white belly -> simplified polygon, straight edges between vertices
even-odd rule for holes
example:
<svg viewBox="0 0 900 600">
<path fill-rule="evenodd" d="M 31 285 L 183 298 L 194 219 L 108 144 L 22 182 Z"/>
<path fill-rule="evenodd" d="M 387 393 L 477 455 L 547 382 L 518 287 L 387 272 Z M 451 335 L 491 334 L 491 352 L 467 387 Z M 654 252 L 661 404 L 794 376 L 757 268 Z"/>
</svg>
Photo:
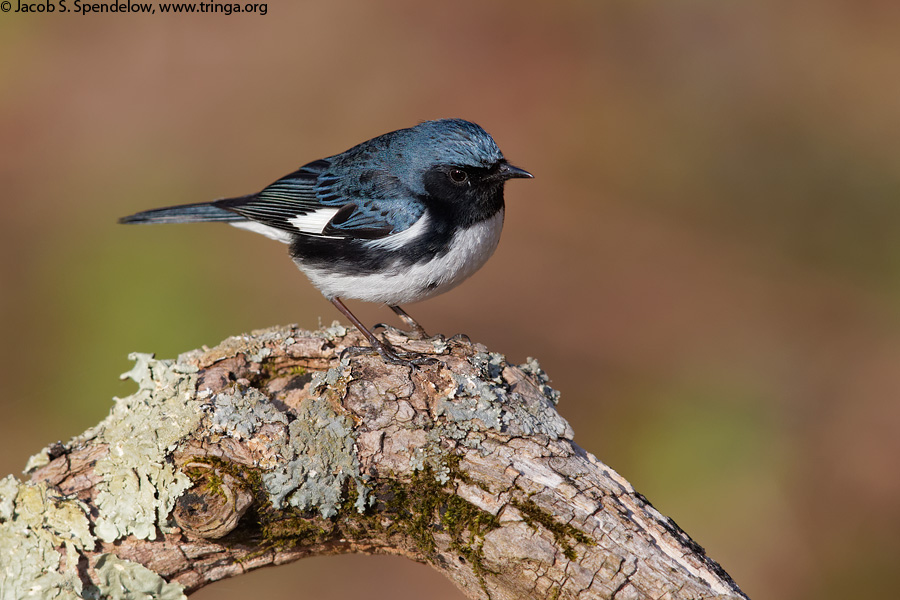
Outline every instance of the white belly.
<svg viewBox="0 0 900 600">
<path fill-rule="evenodd" d="M 504 214 L 502 209 L 498 214 L 465 230 L 456 233 L 452 241 L 452 248 L 449 252 L 426 263 L 418 264 L 379 274 L 363 275 L 339 275 L 310 268 L 297 262 L 299 268 L 305 272 L 311 281 L 327 298 L 340 297 L 396 305 L 419 301 L 445 292 L 459 284 L 484 265 L 496 248 L 500 238 Z"/>
</svg>

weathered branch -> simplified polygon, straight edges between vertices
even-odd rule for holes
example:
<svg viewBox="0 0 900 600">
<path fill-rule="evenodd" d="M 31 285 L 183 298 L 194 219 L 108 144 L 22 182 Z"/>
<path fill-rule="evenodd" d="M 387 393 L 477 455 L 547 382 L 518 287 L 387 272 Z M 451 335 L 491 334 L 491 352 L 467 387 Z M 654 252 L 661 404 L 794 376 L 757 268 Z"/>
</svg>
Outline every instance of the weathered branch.
<svg viewBox="0 0 900 600">
<path fill-rule="evenodd" d="M 288 562 L 312 555 L 359 552 L 399 554 L 438 568 L 470 597 L 500 599 L 545 598 L 745 598 L 731 578 L 671 521 L 659 513 L 618 474 L 573 443 L 571 427 L 553 408 L 557 397 L 535 360 L 519 367 L 469 341 L 393 340 L 406 349 L 436 355 L 436 363 L 413 370 L 366 355 L 339 359 L 343 347 L 361 342 L 356 334 L 337 326 L 317 333 L 281 327 L 229 339 L 215 348 L 193 351 L 169 362 L 138 354 L 130 376 L 140 390 L 116 402 L 107 420 L 67 443 L 52 445 L 28 462 L 30 481 L 0 480 L 0 598 L 18 598 L 36 590 L 45 598 L 129 597 L 124 592 L 174 599 L 215 581 L 263 566 Z"/>
</svg>

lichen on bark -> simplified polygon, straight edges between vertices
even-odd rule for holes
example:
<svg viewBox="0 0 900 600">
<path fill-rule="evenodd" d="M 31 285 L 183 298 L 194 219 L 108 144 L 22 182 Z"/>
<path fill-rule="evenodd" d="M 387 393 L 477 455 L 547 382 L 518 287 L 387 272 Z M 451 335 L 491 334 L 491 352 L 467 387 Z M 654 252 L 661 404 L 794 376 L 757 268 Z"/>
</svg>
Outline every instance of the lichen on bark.
<svg viewBox="0 0 900 600">
<path fill-rule="evenodd" d="M 341 353 L 362 340 L 356 332 L 335 325 L 318 333 L 282 326 L 227 339 L 216 347 L 190 351 L 171 361 L 133 354 L 137 364 L 127 375 L 139 384 L 136 393 L 115 402 L 107 420 L 67 443 L 51 445 L 28 462 L 30 482 L 0 479 L 0 551 L 37 557 L 0 575 L 0 600 L 38 585 L 61 598 L 110 596 L 175 598 L 224 577 L 317 554 L 344 552 L 392 553 L 433 565 L 472 597 L 499 600 L 530 597 L 741 598 L 740 589 L 683 531 L 657 512 L 620 475 L 574 444 L 572 427 L 554 410 L 559 398 L 535 359 L 521 366 L 464 339 L 409 340 L 390 330 L 391 342 L 407 351 L 429 353 L 436 361 L 417 368 L 386 364 L 377 355 Z"/>
</svg>

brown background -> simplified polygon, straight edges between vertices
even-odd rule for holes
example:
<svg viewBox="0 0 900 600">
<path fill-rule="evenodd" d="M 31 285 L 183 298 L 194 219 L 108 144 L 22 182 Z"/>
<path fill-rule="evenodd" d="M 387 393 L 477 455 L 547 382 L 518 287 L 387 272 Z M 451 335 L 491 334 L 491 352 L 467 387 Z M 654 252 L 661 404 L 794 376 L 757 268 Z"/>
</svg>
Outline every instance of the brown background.
<svg viewBox="0 0 900 600">
<path fill-rule="evenodd" d="M 252 192 L 309 160 L 341 151 L 364 139 L 426 119 L 457 116 L 477 121 L 492 133 L 512 162 L 534 172 L 535 180 L 509 183 L 506 229 L 498 252 L 483 270 L 456 291 L 408 309 L 430 330 L 466 334 L 519 362 L 536 355 L 563 394 L 559 410 L 574 424 L 577 442 L 614 467 L 717 558 L 752 597 L 782 600 L 881 596 L 896 576 L 900 527 L 900 309 L 900 5 L 894 2 L 537 2 L 358 2 L 270 3 L 267 15 L 0 15 L 0 336 L 0 473 L 17 472 L 43 444 L 79 433 L 105 416 L 112 396 L 133 392 L 133 384 L 116 380 L 130 351 L 152 351 L 163 358 L 253 328 L 294 321 L 311 328 L 339 316 L 270 240 L 219 225 L 125 228 L 115 218 L 138 210 Z M 425 567 L 387 557 L 330 557 L 255 573 L 206 589 L 197 598 L 462 598 L 461 594 Z M 369 324 L 393 317 L 385 308 L 354 303 L 351 307 Z"/>
</svg>

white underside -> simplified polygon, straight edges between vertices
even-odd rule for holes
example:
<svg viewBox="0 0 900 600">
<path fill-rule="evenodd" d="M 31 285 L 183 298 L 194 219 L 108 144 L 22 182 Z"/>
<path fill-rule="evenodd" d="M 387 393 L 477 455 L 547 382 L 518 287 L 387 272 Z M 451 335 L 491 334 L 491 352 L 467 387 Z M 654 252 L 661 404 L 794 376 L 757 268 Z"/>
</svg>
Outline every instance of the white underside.
<svg viewBox="0 0 900 600">
<path fill-rule="evenodd" d="M 298 261 L 294 261 L 300 269 L 305 272 L 313 284 L 328 298 L 339 297 L 396 305 L 419 301 L 445 292 L 459 284 L 484 265 L 496 248 L 500 238 L 504 215 L 502 209 L 498 214 L 465 230 L 457 232 L 451 242 L 451 251 L 426 263 L 397 268 L 384 273 L 358 276 L 340 275 L 311 268 Z M 428 214 L 406 231 L 385 238 L 376 244 L 386 249 L 399 247 L 422 234 Z"/>
</svg>

